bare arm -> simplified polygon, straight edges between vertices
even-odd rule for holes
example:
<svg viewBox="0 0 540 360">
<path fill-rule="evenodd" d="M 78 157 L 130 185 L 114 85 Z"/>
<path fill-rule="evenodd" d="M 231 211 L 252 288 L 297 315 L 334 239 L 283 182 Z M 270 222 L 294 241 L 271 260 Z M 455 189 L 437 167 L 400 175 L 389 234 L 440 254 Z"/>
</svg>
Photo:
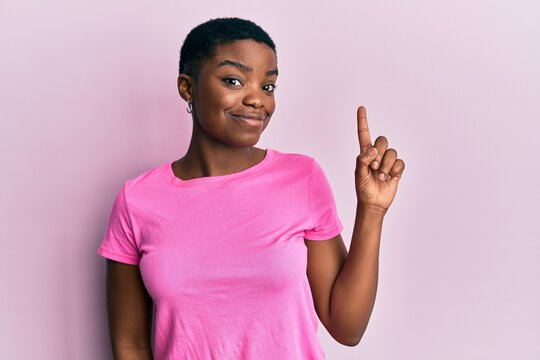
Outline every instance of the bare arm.
<svg viewBox="0 0 540 360">
<path fill-rule="evenodd" d="M 383 219 L 396 194 L 399 181 L 402 176 L 405 165 L 403 160 L 397 158 L 397 150 L 388 148 L 388 140 L 383 136 L 378 137 L 373 147 L 368 127 L 365 109 L 362 105 L 357 112 L 357 122 L 358 134 L 361 151 L 357 158 L 357 165 L 355 171 L 355 186 L 358 200 L 355 221 L 350 248 L 348 253 L 340 235 L 326 241 L 305 241 L 308 251 L 308 275 L 316 310 L 321 321 L 332 336 L 341 344 L 354 346 L 359 343 L 366 329 L 373 309 L 378 285 L 379 251 Z"/>
<path fill-rule="evenodd" d="M 397 150 L 388 147 L 388 141 L 386 137 L 380 135 L 373 146 L 368 126 L 365 108 L 361 105 L 357 111 L 357 125 L 360 153 L 357 157 L 355 173 L 355 185 L 357 197 L 357 210 L 350 250 L 344 265 L 335 281 L 331 294 L 331 301 L 330 315 L 332 327 L 352 344 L 357 344 L 363 336 L 373 308 L 377 290 L 380 241 L 383 219 L 394 198 L 405 167 L 404 161 L 397 158 Z"/>
<path fill-rule="evenodd" d="M 326 241 L 312 241 L 305 238 L 305 243 L 308 249 L 308 266 L 307 273 L 314 301 L 315 308 L 319 318 L 332 337 L 341 344 L 349 346 L 354 346 L 358 344 L 367 327 L 374 305 L 377 289 L 379 248 L 383 217 L 358 208 L 350 249 L 349 253 L 340 234 Z"/>
<path fill-rule="evenodd" d="M 345 262 L 334 283 L 330 297 L 330 303 L 329 316 L 332 328 L 339 337 L 347 339 L 347 345 L 354 346 L 359 343 L 367 327 L 374 306 L 378 283 L 379 257 L 380 240 L 384 215 L 358 207 L 350 248 Z"/>
<path fill-rule="evenodd" d="M 107 259 L 107 302 L 110 336 L 113 353 L 115 360 L 152 360 L 151 337 L 151 331 L 153 311 L 153 302 L 145 287 L 140 273 L 139 266 L 126 264 Z"/>
</svg>

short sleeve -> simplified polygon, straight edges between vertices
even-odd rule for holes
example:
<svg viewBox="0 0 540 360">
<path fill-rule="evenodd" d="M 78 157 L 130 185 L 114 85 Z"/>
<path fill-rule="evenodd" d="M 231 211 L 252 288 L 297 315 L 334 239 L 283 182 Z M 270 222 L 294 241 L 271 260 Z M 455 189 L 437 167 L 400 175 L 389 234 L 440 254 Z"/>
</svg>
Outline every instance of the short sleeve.
<svg viewBox="0 0 540 360">
<path fill-rule="evenodd" d="M 125 263 L 134 265 L 138 265 L 140 261 L 140 254 L 135 237 L 125 195 L 125 184 L 117 195 L 114 201 L 107 228 L 101 243 L 98 249 L 98 254 L 106 258 Z"/>
<path fill-rule="evenodd" d="M 311 216 L 313 223 L 313 228 L 305 231 L 305 238 L 309 240 L 327 240 L 332 238 L 341 233 L 343 227 L 337 212 L 334 196 L 331 187 L 323 170 L 318 163 L 314 160 L 309 185 L 309 205 Z"/>
</svg>

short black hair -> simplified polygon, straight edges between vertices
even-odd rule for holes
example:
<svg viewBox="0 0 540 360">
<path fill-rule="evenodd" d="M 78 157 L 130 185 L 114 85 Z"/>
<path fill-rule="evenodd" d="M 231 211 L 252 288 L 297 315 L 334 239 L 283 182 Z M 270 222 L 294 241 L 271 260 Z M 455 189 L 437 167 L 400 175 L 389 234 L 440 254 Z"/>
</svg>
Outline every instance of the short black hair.
<svg viewBox="0 0 540 360">
<path fill-rule="evenodd" d="M 237 40 L 245 40 L 250 39 L 268 45 L 276 54 L 276 48 L 274 43 L 268 34 L 259 26 L 252 21 L 234 17 L 212 19 L 199 25 L 192 29 L 185 39 L 180 51 L 179 74 L 187 74 L 197 78 L 202 64 L 205 60 L 214 56 L 216 48 L 221 45 L 231 43 Z"/>
</svg>

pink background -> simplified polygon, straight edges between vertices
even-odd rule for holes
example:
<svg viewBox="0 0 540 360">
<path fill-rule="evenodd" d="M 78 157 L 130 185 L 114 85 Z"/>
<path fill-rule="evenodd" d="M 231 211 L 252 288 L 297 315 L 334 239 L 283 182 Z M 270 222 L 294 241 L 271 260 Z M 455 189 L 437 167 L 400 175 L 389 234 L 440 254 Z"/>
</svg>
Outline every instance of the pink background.
<svg viewBox="0 0 540 360">
<path fill-rule="evenodd" d="M 276 1 L 263 3 L 144 1 L 12 1 L 0 2 L 1 57 L 0 127 L 1 182 L 0 359 L 105 359 L 110 357 L 104 290 L 105 261 L 96 254 L 115 195 L 123 181 L 161 163 L 184 155 L 191 132 L 191 123 L 176 90 L 178 52 L 185 35 L 194 26 L 212 17 L 237 16 L 252 19 L 268 31 L 277 44 L 279 69 L 277 109 L 258 146 L 311 155 L 322 165 L 333 187 L 344 229 L 343 238 L 350 244 L 355 209 L 354 168 L 358 150 L 355 111 L 359 104 L 366 105 L 373 140 L 383 133 L 407 164 L 397 197 L 386 218 L 382 238 L 379 289 L 370 324 L 359 346 L 350 349 L 335 342 L 320 324 L 319 336 L 329 359 L 540 359 L 539 165 L 540 99 L 540 5 L 535 1 L 382 1 L 331 2 L 317 5 L 310 1 Z"/>
</svg>

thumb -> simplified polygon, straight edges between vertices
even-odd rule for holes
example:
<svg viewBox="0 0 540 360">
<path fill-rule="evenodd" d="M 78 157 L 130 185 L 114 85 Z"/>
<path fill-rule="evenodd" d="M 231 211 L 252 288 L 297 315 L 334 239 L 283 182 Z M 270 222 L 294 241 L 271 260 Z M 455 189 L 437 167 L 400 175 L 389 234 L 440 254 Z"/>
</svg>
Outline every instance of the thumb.
<svg viewBox="0 0 540 360">
<path fill-rule="evenodd" d="M 357 158 L 357 169 L 359 170 L 360 176 L 365 176 L 369 174 L 370 172 L 369 164 L 373 161 L 374 161 L 378 153 L 377 149 L 375 147 L 371 147 L 367 149 L 366 150 L 366 151 L 360 153 Z"/>
</svg>

